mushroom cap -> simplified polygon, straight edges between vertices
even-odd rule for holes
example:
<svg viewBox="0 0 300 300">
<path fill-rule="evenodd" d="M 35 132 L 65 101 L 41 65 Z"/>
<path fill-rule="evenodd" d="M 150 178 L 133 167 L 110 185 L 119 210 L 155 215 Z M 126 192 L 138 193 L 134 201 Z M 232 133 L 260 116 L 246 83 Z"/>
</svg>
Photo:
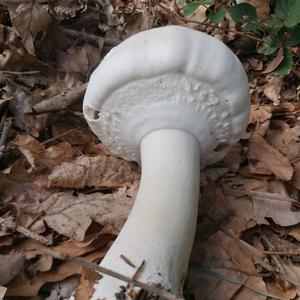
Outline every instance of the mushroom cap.
<svg viewBox="0 0 300 300">
<path fill-rule="evenodd" d="M 137 33 L 121 43 L 109 52 L 91 76 L 84 99 L 83 108 L 84 115 L 92 130 L 104 144 L 108 146 L 113 153 L 127 160 L 140 161 L 140 143 L 143 137 L 154 130 L 165 129 L 177 129 L 186 131 L 193 135 L 200 142 L 201 164 L 210 164 L 222 158 L 227 153 L 229 146 L 237 142 L 244 131 L 248 123 L 250 111 L 248 80 L 242 65 L 237 57 L 228 47 L 218 40 L 204 33 L 179 26 L 166 26 Z"/>
</svg>

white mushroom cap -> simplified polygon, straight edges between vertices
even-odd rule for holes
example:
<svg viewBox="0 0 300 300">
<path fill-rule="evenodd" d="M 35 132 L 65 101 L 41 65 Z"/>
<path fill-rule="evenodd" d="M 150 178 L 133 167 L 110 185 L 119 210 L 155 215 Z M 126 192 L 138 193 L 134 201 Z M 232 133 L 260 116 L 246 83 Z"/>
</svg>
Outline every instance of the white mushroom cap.
<svg viewBox="0 0 300 300">
<path fill-rule="evenodd" d="M 207 34 L 179 26 L 166 26 L 138 33 L 123 42 L 111 50 L 91 76 L 84 99 L 83 112 L 91 128 L 101 141 L 109 147 L 113 153 L 125 159 L 139 161 L 140 151 L 139 147 L 142 138 L 151 132 L 160 129 L 179 129 L 191 133 L 200 142 L 201 162 L 202 166 L 216 161 L 225 155 L 230 145 L 236 143 L 247 126 L 250 112 L 248 79 L 241 63 L 231 50 L 221 42 Z"/>
</svg>

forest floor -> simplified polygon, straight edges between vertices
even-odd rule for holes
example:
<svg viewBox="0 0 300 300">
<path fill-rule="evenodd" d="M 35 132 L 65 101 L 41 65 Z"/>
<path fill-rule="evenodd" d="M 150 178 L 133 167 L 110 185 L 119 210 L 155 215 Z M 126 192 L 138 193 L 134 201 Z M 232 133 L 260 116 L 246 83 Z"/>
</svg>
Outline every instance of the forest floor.
<svg viewBox="0 0 300 300">
<path fill-rule="evenodd" d="M 201 194 L 197 230 L 185 290 L 186 299 L 233 300 L 300 299 L 300 103 L 299 64 L 288 75 L 279 77 L 271 73 L 276 66 L 268 64 L 268 58 L 255 52 L 262 42 L 261 37 L 241 32 L 239 26 L 228 17 L 219 25 L 214 25 L 207 20 L 204 7 L 199 7 L 192 16 L 185 17 L 175 1 L 99 1 L 69 0 L 48 2 L 28 1 L 8 1 L 0 6 L 0 158 L 0 299 L 42 299 L 55 300 L 67 298 L 73 294 L 75 299 L 90 299 L 95 281 L 99 280 L 99 275 L 92 267 L 88 269 L 81 259 L 97 264 L 103 257 L 124 223 L 133 204 L 140 177 L 140 167 L 112 155 L 91 132 L 82 114 L 82 100 L 90 74 L 109 50 L 134 33 L 154 27 L 175 24 L 206 32 L 227 44 L 240 58 L 248 75 L 252 102 L 250 124 L 240 142 L 234 146 L 224 160 L 203 170 L 201 177 Z M 264 1 L 252 1 L 262 19 L 270 14 L 271 3 Z M 291 52 L 300 58 L 300 47 L 293 47 Z M 70 259 L 62 260 L 59 253 L 67 253 Z"/>
</svg>

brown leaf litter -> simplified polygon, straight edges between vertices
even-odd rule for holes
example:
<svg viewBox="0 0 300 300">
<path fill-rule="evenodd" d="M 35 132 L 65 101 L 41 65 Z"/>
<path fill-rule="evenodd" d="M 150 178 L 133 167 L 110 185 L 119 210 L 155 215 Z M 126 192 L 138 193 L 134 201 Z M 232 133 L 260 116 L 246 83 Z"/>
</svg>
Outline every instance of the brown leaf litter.
<svg viewBox="0 0 300 300">
<path fill-rule="evenodd" d="M 271 71 L 282 61 L 282 50 L 270 66 L 261 56 L 244 48 L 249 43 L 255 48 L 261 42 L 239 32 L 239 26 L 226 16 L 222 24 L 212 25 L 205 17 L 206 7 L 200 6 L 193 16 L 185 18 L 181 10 L 186 2 L 170 1 L 100 1 L 92 2 L 72 0 L 65 4 L 61 1 L 47 2 L 8 2 L 0 5 L 0 132 L 9 119 L 13 121 L 5 133 L 0 164 L 0 263 L 0 298 L 15 299 L 26 297 L 33 299 L 57 299 L 61 298 L 90 299 L 95 281 L 99 280 L 99 274 L 77 262 L 63 261 L 45 252 L 44 244 L 51 245 L 51 249 L 93 263 L 99 263 L 124 223 L 132 207 L 139 182 L 140 171 L 138 166 L 116 157 L 95 137 L 87 126 L 82 113 L 82 99 L 90 74 L 109 50 L 134 33 L 154 27 L 170 24 L 176 24 L 207 32 L 225 42 L 239 55 L 248 73 L 252 104 L 251 117 L 247 131 L 239 143 L 234 146 L 224 160 L 202 171 L 198 224 L 185 292 L 187 299 L 246 300 L 295 299 L 300 295 L 300 265 L 299 261 L 300 229 L 299 197 L 300 181 L 300 139 L 299 134 L 300 106 L 298 102 L 300 93 L 299 76 L 297 68 L 289 75 L 282 78 L 271 75 Z M 249 0 L 257 9 L 259 20 L 263 22 L 269 15 L 273 5 L 270 1 Z M 294 46 L 293 54 L 300 50 Z"/>
</svg>

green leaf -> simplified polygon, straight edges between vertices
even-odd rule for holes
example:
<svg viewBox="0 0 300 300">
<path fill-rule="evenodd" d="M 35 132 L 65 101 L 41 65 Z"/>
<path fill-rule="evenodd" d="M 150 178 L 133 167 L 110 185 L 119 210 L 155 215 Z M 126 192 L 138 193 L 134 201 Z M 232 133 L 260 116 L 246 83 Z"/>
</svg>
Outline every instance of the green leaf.
<svg viewBox="0 0 300 300">
<path fill-rule="evenodd" d="M 267 20 L 263 23 L 266 25 L 275 29 L 281 29 L 279 28 L 283 27 L 284 24 L 283 23 L 280 19 L 272 18 Z"/>
<path fill-rule="evenodd" d="M 228 10 L 232 19 L 236 22 L 243 22 L 256 21 L 257 19 L 257 13 L 255 7 L 247 3 L 240 3 L 229 8 Z"/>
<path fill-rule="evenodd" d="M 263 43 L 262 47 L 258 50 L 258 53 L 266 55 L 271 55 L 275 53 L 279 47 L 279 39 L 276 37 L 268 36 L 264 38 L 263 39 Z"/>
<path fill-rule="evenodd" d="M 293 61 L 293 57 L 291 51 L 287 48 L 285 48 L 284 54 L 284 58 L 277 68 L 273 71 L 273 74 L 279 76 L 283 76 L 289 74 L 289 73 L 292 68 L 294 63 Z"/>
<path fill-rule="evenodd" d="M 209 12 L 208 16 L 207 16 L 209 20 L 211 20 L 213 23 L 218 24 L 222 22 L 224 18 L 225 14 L 225 9 L 224 7 L 220 7 L 217 11 L 213 12 L 214 11 L 210 12 Z"/>
<path fill-rule="evenodd" d="M 288 27 L 292 27 L 299 23 L 300 21 L 300 0 L 277 0 L 275 6 L 275 12 L 278 17 L 283 20 L 284 24 Z"/>
<path fill-rule="evenodd" d="M 251 32 L 258 33 L 264 29 L 262 25 L 255 22 L 250 22 L 246 24 L 243 27 L 243 31 L 246 32 Z"/>
<path fill-rule="evenodd" d="M 299 25 L 292 28 L 287 28 L 286 32 L 287 32 L 288 37 L 287 38 L 286 44 L 290 46 L 295 46 L 300 45 L 300 25 Z"/>
<path fill-rule="evenodd" d="M 214 4 L 214 0 L 198 0 L 200 1 L 195 1 L 190 3 L 186 5 L 183 9 L 184 16 L 189 16 L 195 12 L 197 8 L 201 5 L 208 7 L 212 6 Z"/>
</svg>

